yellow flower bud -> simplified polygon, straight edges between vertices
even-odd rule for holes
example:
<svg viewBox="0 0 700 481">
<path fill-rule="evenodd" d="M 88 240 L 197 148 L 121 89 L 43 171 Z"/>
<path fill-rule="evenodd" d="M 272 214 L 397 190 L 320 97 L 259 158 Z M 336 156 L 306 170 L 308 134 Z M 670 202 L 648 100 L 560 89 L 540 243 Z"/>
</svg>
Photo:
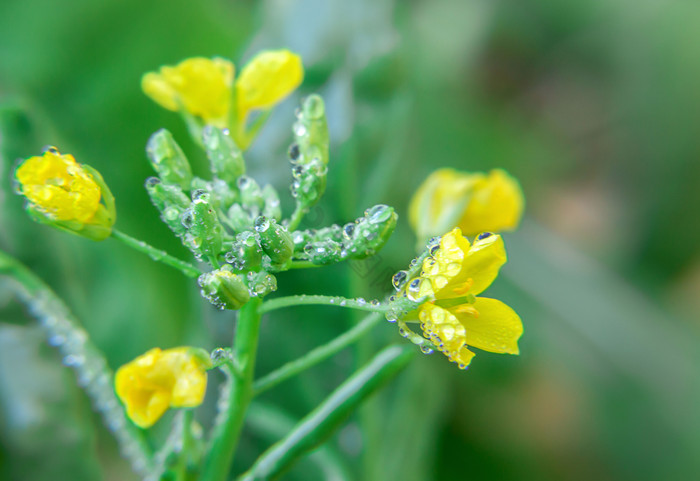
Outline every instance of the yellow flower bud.
<svg viewBox="0 0 700 481">
<path fill-rule="evenodd" d="M 169 110 L 178 111 L 183 110 L 192 115 L 201 118 L 206 124 L 210 124 L 220 127 L 225 127 L 227 123 L 234 73 L 234 64 L 224 59 L 195 57 L 184 60 L 175 66 L 162 66 L 159 72 L 149 72 L 142 77 L 142 90 L 154 101 Z"/>
<path fill-rule="evenodd" d="M 205 395 L 207 380 L 206 371 L 211 365 L 210 359 L 195 349 L 187 347 L 180 347 L 164 350 L 154 348 L 119 368 L 115 377 L 115 388 L 118 396 L 125 405 L 128 417 L 137 425 L 145 429 L 156 423 L 169 407 L 176 408 L 190 408 L 201 404 Z"/>
<path fill-rule="evenodd" d="M 25 160 L 17 168 L 15 174 L 19 192 L 28 199 L 27 209 L 34 219 L 61 229 L 96 240 L 101 240 L 109 236 L 116 217 L 113 196 L 97 171 L 86 165 L 78 164 L 72 155 L 67 154 L 63 155 L 55 148 L 51 147 L 41 156 L 35 156 Z"/>
<path fill-rule="evenodd" d="M 504 171 L 499 169 L 492 170 L 489 174 L 460 172 L 452 169 L 441 169 L 434 172 L 423 182 L 414 195 L 409 206 L 409 220 L 418 237 L 419 241 L 423 242 L 429 238 L 442 233 L 456 226 L 461 228 L 465 235 L 473 235 L 488 231 L 495 232 L 515 229 L 519 223 L 524 208 L 524 198 L 518 182 Z"/>
<path fill-rule="evenodd" d="M 273 51 L 264 51 L 255 56 L 242 70 L 236 82 L 236 97 L 238 121 L 244 122 L 249 112 L 256 109 L 268 109 L 281 101 L 299 86 L 303 80 L 304 72 L 301 57 L 287 50 L 275 50 Z"/>
</svg>

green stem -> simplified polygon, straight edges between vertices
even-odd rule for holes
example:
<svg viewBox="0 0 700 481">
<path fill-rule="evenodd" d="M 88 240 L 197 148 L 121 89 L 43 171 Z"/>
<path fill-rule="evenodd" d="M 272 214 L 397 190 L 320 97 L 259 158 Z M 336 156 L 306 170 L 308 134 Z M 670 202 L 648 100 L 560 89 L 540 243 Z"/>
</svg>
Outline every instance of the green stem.
<svg viewBox="0 0 700 481">
<path fill-rule="evenodd" d="M 260 307 L 259 312 L 262 314 L 278 309 L 292 306 L 305 305 L 322 305 L 337 306 L 366 311 L 382 313 L 389 308 L 385 305 L 369 303 L 363 299 L 349 299 L 339 296 L 311 295 L 298 295 L 294 296 L 280 297 L 265 302 Z"/>
<path fill-rule="evenodd" d="M 298 269 L 312 268 L 321 267 L 321 265 L 315 264 L 310 261 L 299 260 L 297 261 L 293 261 L 287 266 L 287 270 Z"/>
<path fill-rule="evenodd" d="M 290 218 L 289 223 L 287 226 L 288 231 L 291 232 L 297 229 L 307 211 L 307 209 L 297 202 L 295 209 Z"/>
<path fill-rule="evenodd" d="M 143 241 L 134 238 L 113 228 L 112 233 L 112 237 L 119 240 L 128 246 L 149 256 L 152 260 L 164 263 L 179 270 L 188 277 L 194 278 L 199 276 L 202 272 L 194 266 L 184 261 L 182 261 L 170 255 L 166 252 L 149 245 Z"/>
<path fill-rule="evenodd" d="M 365 334 L 382 320 L 383 316 L 378 313 L 373 313 L 366 317 L 352 328 L 329 342 L 310 351 L 302 357 L 287 363 L 274 371 L 259 379 L 253 384 L 254 395 L 256 396 L 272 388 L 286 380 L 310 368 L 334 355 L 357 340 Z"/>
<path fill-rule="evenodd" d="M 259 307 L 261 302 L 259 298 L 252 298 L 239 312 L 237 330 L 234 342 L 233 355 L 233 365 L 229 367 L 231 371 L 231 387 L 223 422 L 216 427 L 208 454 L 203 469 L 201 481 L 222 481 L 228 478 L 229 472 L 239 438 L 247 408 L 253 396 L 253 379 L 259 332 L 260 318 Z"/>
<path fill-rule="evenodd" d="M 248 471 L 239 477 L 238 481 L 275 480 L 302 457 L 316 448 L 341 427 L 349 415 L 371 395 L 396 376 L 407 364 L 416 353 L 408 345 L 398 346 L 394 345 L 384 349 L 331 393 L 322 403 L 299 422 L 290 433 L 262 454 Z"/>
<path fill-rule="evenodd" d="M 191 451 L 193 443 L 192 428 L 192 424 L 194 417 L 194 409 L 184 409 L 182 413 L 182 445 L 180 453 L 178 476 L 178 481 L 187 481 L 190 463 L 192 454 Z"/>
</svg>

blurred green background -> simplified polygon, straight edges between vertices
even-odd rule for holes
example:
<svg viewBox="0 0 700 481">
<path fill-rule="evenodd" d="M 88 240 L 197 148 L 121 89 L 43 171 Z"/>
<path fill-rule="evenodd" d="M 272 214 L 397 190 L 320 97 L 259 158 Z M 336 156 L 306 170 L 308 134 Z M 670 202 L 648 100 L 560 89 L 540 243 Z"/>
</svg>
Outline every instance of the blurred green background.
<svg viewBox="0 0 700 481">
<path fill-rule="evenodd" d="M 519 358 L 479 353 L 468 372 L 460 372 L 441 355 L 421 356 L 319 451 L 284 476 L 289 480 L 349 479 L 387 481 L 483 479 L 643 480 L 700 478 L 700 221 L 700 3 L 617 0 L 421 0 L 406 1 L 272 0 L 267 1 L 5 0 L 0 3 L 0 246 L 33 269 L 64 298 L 115 368 L 150 348 L 189 344 L 212 348 L 229 342 L 235 314 L 218 312 L 200 299 L 194 283 L 111 240 L 96 244 L 32 223 L 22 209 L 22 199 L 12 193 L 10 172 L 15 161 L 51 144 L 100 170 L 117 198 L 119 228 L 185 259 L 187 252 L 160 221 L 141 185 L 151 173 L 143 151 L 148 136 L 161 126 L 170 129 L 185 148 L 201 176 L 206 173 L 205 157 L 193 146 L 179 117 L 158 107 L 139 91 L 141 74 L 189 56 L 225 56 L 240 66 L 261 48 L 289 48 L 301 54 L 308 72 L 301 90 L 277 109 L 247 158 L 250 172 L 260 181 L 275 184 L 291 212 L 290 173 L 284 152 L 291 141 L 292 112 L 302 94 L 319 91 L 326 99 L 332 142 L 329 186 L 324 202 L 307 217 L 307 228 L 352 220 L 374 202 L 394 205 L 402 218 L 393 239 L 373 262 L 279 275 L 279 293 L 353 294 L 378 299 L 390 290 L 389 278 L 413 257 L 415 240 L 406 222 L 409 196 L 430 171 L 445 166 L 474 171 L 502 167 L 521 180 L 528 201 L 527 216 L 519 231 L 505 236 L 510 261 L 488 294 L 513 306 L 526 324 Z M 135 480 L 73 378 L 22 307 L 0 283 L 0 480 Z M 400 339 L 393 324 L 376 327 L 370 340 L 266 393 L 254 406 L 234 468 L 238 473 L 353 371 L 363 354 Z M 311 307 L 277 311 L 264 319 L 258 373 L 263 374 L 335 336 L 354 322 L 354 315 L 333 308 Z M 197 413 L 204 426 L 211 422 L 218 378 L 214 373 L 205 406 Z M 166 419 L 154 427 L 155 439 L 168 431 Z"/>
</svg>

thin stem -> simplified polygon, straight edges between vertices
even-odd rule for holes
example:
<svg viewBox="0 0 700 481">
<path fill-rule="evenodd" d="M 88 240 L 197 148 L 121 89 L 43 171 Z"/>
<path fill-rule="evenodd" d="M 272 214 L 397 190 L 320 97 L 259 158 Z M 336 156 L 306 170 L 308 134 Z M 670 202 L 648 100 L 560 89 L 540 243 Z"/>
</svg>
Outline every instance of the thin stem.
<svg viewBox="0 0 700 481">
<path fill-rule="evenodd" d="M 300 260 L 296 261 L 292 261 L 287 267 L 288 270 L 296 269 L 300 269 L 311 268 L 321 267 L 321 265 L 315 264 L 310 261 Z"/>
<path fill-rule="evenodd" d="M 307 209 L 301 205 L 302 204 L 297 203 L 295 209 L 290 218 L 287 228 L 289 232 L 296 230 L 307 211 Z"/>
<path fill-rule="evenodd" d="M 229 473 L 247 409 L 253 396 L 253 381 L 255 362 L 258 344 L 260 317 L 258 310 L 261 302 L 259 298 L 252 298 L 239 312 L 237 331 L 234 342 L 232 366 L 226 365 L 230 370 L 232 384 L 229 393 L 229 397 L 223 422 L 217 426 L 212 441 L 204 466 L 201 481 L 222 481 L 228 478 Z"/>
<path fill-rule="evenodd" d="M 270 389 L 284 381 L 310 368 L 332 356 L 356 341 L 381 321 L 384 317 L 379 313 L 372 313 L 364 318 L 361 322 L 331 341 L 312 350 L 303 356 L 293 361 L 287 363 L 274 371 L 259 379 L 253 384 L 254 395 L 256 396 Z"/>
<path fill-rule="evenodd" d="M 264 302 L 259 309 L 259 313 L 262 314 L 278 309 L 292 306 L 305 305 L 322 305 L 337 306 L 366 311 L 383 313 L 389 308 L 385 305 L 369 303 L 363 299 L 349 299 L 339 296 L 311 295 L 297 295 L 277 298 Z"/>
<path fill-rule="evenodd" d="M 164 263 L 179 270 L 188 277 L 194 278 L 199 276 L 202 272 L 194 266 L 184 261 L 178 259 L 170 255 L 166 252 L 149 245 L 143 241 L 134 238 L 113 228 L 112 233 L 112 237 L 119 240 L 128 246 L 149 256 L 152 260 Z"/>
</svg>

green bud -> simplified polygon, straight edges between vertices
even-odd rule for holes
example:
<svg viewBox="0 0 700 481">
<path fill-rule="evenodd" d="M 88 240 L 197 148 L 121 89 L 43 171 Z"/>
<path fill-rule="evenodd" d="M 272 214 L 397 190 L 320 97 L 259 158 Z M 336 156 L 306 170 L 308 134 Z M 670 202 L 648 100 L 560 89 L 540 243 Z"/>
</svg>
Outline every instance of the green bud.
<svg viewBox="0 0 700 481">
<path fill-rule="evenodd" d="M 198 279 L 199 284 L 202 289 L 201 294 L 208 300 L 219 309 L 229 309 L 233 310 L 238 309 L 244 305 L 251 298 L 248 289 L 245 283 L 243 276 L 232 273 L 230 265 L 224 265 L 222 268 L 202 274 Z"/>
<path fill-rule="evenodd" d="M 223 180 L 216 178 L 211 181 L 206 180 L 198 177 L 194 177 L 191 184 L 193 191 L 198 190 L 204 190 L 210 194 L 210 202 L 217 211 L 227 211 L 238 199 L 238 193 L 234 190 Z"/>
<path fill-rule="evenodd" d="M 260 240 L 263 251 L 270 259 L 275 264 L 283 264 L 291 258 L 294 250 L 294 244 L 292 238 L 287 229 L 272 219 L 261 216 L 255 220 L 254 229 L 260 236 Z"/>
<path fill-rule="evenodd" d="M 152 202 L 160 212 L 162 221 L 178 236 L 183 236 L 186 230 L 180 219 L 183 213 L 189 208 L 190 202 L 188 197 L 178 185 L 171 185 L 163 183 L 157 177 L 150 177 L 145 184 L 147 192 Z"/>
<path fill-rule="evenodd" d="M 277 280 L 275 276 L 262 270 L 261 272 L 253 273 L 249 276 L 249 280 L 251 292 L 252 295 L 262 297 L 277 290 Z"/>
<path fill-rule="evenodd" d="M 321 97 L 317 95 L 310 95 L 303 103 L 299 117 L 293 128 L 295 139 L 295 143 L 289 148 L 289 156 L 294 166 L 292 172 L 294 177 L 292 192 L 298 203 L 303 209 L 307 209 L 317 203 L 325 192 L 327 171 L 327 166 L 329 159 L 329 138 L 324 103 Z"/>
<path fill-rule="evenodd" d="M 281 203 L 276 189 L 272 185 L 268 184 L 262 189 L 262 197 L 264 202 L 263 213 L 264 216 L 279 221 L 281 218 Z"/>
<path fill-rule="evenodd" d="M 304 252 L 307 257 L 313 264 L 320 265 L 327 265 L 339 262 L 344 259 L 343 254 L 342 244 L 328 238 L 327 240 L 314 242 L 307 244 L 304 248 Z"/>
<path fill-rule="evenodd" d="M 246 176 L 242 176 L 238 179 L 237 183 L 240 193 L 241 202 L 242 206 L 249 209 L 252 207 L 257 207 L 258 209 L 262 209 L 264 205 L 264 200 L 262 191 L 259 185 L 253 178 Z"/>
<path fill-rule="evenodd" d="M 396 227 L 398 217 L 393 208 L 382 204 L 373 207 L 365 211 L 364 217 L 358 219 L 355 223 L 354 228 L 350 229 L 346 226 L 345 233 L 348 238 L 348 245 L 349 257 L 356 259 L 362 259 L 375 254 L 386 243 Z M 353 230 L 349 233 L 346 231 Z"/>
<path fill-rule="evenodd" d="M 193 196 L 193 200 L 189 209 L 185 211 L 181 217 L 181 221 L 187 230 L 184 240 L 184 243 L 199 257 L 215 258 L 221 252 L 223 243 L 223 228 L 210 202 L 210 194 L 203 191 L 197 191 Z"/>
<path fill-rule="evenodd" d="M 243 209 L 240 204 L 234 203 L 228 211 L 227 214 L 229 221 L 230 226 L 237 232 L 245 231 L 251 228 L 253 223 L 253 220 L 248 212 Z"/>
<path fill-rule="evenodd" d="M 226 261 L 233 265 L 233 268 L 237 270 L 249 270 L 261 264 L 262 258 L 262 250 L 258 236 L 253 231 L 246 231 L 237 235 L 234 243 L 232 244 L 231 249 L 226 255 Z"/>
<path fill-rule="evenodd" d="M 149 139 L 146 148 L 147 155 L 153 168 L 164 183 L 178 185 L 185 190 L 189 190 L 192 177 L 191 167 L 181 148 L 175 141 L 171 133 L 165 129 L 160 129 L 153 134 Z"/>
<path fill-rule="evenodd" d="M 227 182 L 232 184 L 237 178 L 245 173 L 245 162 L 242 153 L 240 149 L 226 131 L 220 129 L 211 125 L 206 125 L 202 131 L 203 143 L 209 159 L 212 172 L 219 178 Z"/>
</svg>

